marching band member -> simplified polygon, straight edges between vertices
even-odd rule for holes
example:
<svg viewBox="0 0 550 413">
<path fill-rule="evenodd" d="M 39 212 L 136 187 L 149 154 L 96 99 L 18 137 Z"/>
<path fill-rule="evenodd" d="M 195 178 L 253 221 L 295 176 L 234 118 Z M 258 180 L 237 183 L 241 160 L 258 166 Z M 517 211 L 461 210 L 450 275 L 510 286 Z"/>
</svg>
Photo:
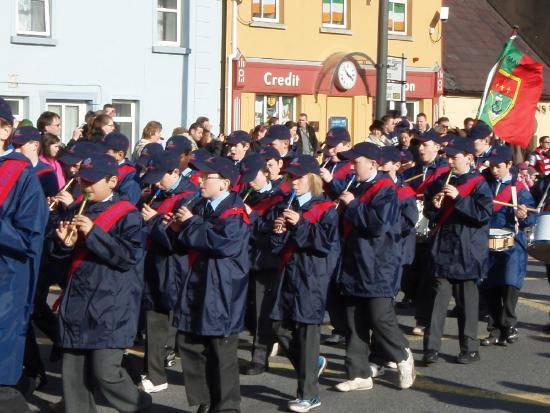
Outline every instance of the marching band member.
<svg viewBox="0 0 550 413">
<path fill-rule="evenodd" d="M 199 412 L 214 411 L 240 411 L 240 394 L 237 349 L 239 332 L 243 329 L 248 281 L 248 246 L 249 234 L 248 219 L 243 202 L 236 193 L 229 191 L 238 178 L 238 173 L 232 161 L 226 158 L 211 157 L 201 162 L 193 161 L 202 172 L 201 194 L 203 198 L 192 207 L 181 206 L 176 213 L 176 221 L 171 224 L 170 229 L 177 234 L 179 244 L 188 252 L 188 266 L 180 281 L 179 296 L 174 310 L 174 325 L 179 331 L 177 339 L 189 405 L 199 405 Z"/>
<path fill-rule="evenodd" d="M 539 138 L 539 146 L 529 155 L 528 160 L 529 165 L 535 169 L 539 173 L 542 178 L 550 173 L 550 136 L 543 136 Z"/>
<path fill-rule="evenodd" d="M 120 198 L 114 191 L 117 185 L 118 166 L 113 157 L 103 154 L 95 154 L 83 160 L 77 174 L 84 196 L 83 202 L 72 204 L 66 216 L 67 220 L 61 221 L 56 231 L 56 237 L 51 246 L 51 252 L 58 267 L 66 269 L 68 279 L 66 289 L 60 297 L 59 318 L 59 343 L 63 350 L 62 382 L 64 406 L 67 412 L 96 413 L 94 390 L 99 390 L 113 408 L 122 411 L 143 411 L 151 406 L 151 397 L 137 388 L 121 365 L 124 349 L 132 346 L 136 335 L 143 284 L 143 221 L 134 205 Z"/>
<path fill-rule="evenodd" d="M 261 139 L 260 143 L 265 146 L 270 146 L 279 152 L 281 159 L 289 161 L 293 158 L 294 154 L 293 150 L 292 150 L 290 141 L 291 139 L 291 134 L 289 129 L 285 126 L 276 124 L 269 127 L 265 136 Z"/>
<path fill-rule="evenodd" d="M 237 165 L 240 163 L 250 150 L 250 146 L 251 138 L 249 134 L 242 130 L 233 131 L 227 138 L 226 143 L 228 149 L 227 156 Z"/>
<path fill-rule="evenodd" d="M 21 377 L 26 335 L 31 314 L 33 298 L 38 275 L 48 211 L 43 191 L 28 159 L 24 155 L 7 150 L 7 142 L 13 131 L 13 115 L 6 101 L 0 98 L 0 182 L 0 259 L 3 263 L 0 278 L 2 286 L 0 290 L 0 301 L 2 308 L 0 315 L 0 388 L 0 410 L 6 411 L 30 412 L 25 400 L 15 387 Z"/>
<path fill-rule="evenodd" d="M 341 192 L 345 189 L 346 185 L 349 181 L 350 177 L 353 173 L 350 162 L 342 160 L 338 157 L 338 153 L 351 149 L 351 138 L 349 133 L 346 128 L 340 127 L 330 128 L 326 136 L 324 151 L 326 159 L 323 163 L 325 165 L 321 169 L 321 177 L 324 182 L 324 187 L 325 193 L 334 199 L 338 197 Z"/>
<path fill-rule="evenodd" d="M 280 275 L 276 289 L 276 297 L 270 317 L 274 320 L 273 327 L 280 345 L 289 359 L 296 372 L 298 381 L 296 399 L 288 401 L 288 408 L 295 412 L 307 412 L 321 405 L 318 386 L 318 378 L 326 366 L 326 358 L 319 356 L 320 340 L 320 327 L 324 317 L 328 288 L 340 256 L 340 240 L 337 214 L 332 201 L 327 201 L 322 194 L 322 181 L 319 175 L 319 165 L 311 155 L 302 155 L 293 159 L 283 171 L 292 182 L 293 193 L 282 203 L 270 211 L 269 219 L 273 222 L 271 240 L 274 254 L 279 255 L 280 264 L 279 271 Z"/>
<path fill-rule="evenodd" d="M 447 154 L 449 165 L 452 169 L 448 174 L 439 178 L 429 186 L 426 192 L 424 206 L 424 214 L 436 225 L 432 230 L 431 250 L 433 266 L 433 283 L 434 297 L 432 313 L 424 335 L 424 354 L 423 361 L 427 364 L 437 362 L 449 301 L 452 293 L 457 304 L 460 352 L 456 359 L 457 363 L 466 364 L 479 360 L 479 342 L 477 334 L 479 298 L 477 282 L 486 275 L 488 264 L 488 246 L 489 228 L 493 207 L 491 191 L 483 177 L 476 168 L 471 166 L 474 160 L 474 145 L 471 139 L 453 136 L 443 150 Z"/>
<path fill-rule="evenodd" d="M 269 174 L 269 178 L 271 182 L 273 189 L 279 191 L 283 192 L 285 194 L 289 194 L 291 191 L 287 181 L 286 182 L 285 176 L 281 173 L 283 166 L 283 161 L 278 151 L 270 146 L 265 146 L 260 149 L 258 153 L 261 155 L 266 162 Z"/>
<path fill-rule="evenodd" d="M 343 392 L 372 389 L 373 385 L 371 369 L 369 363 L 369 331 L 377 336 L 381 352 L 391 361 L 396 362 L 399 372 L 399 385 L 402 389 L 411 387 L 415 378 L 414 360 L 407 341 L 399 327 L 393 304 L 402 248 L 400 214 L 400 207 L 395 183 L 384 173 L 377 170 L 380 157 L 380 149 L 374 144 L 366 142 L 355 145 L 350 151 L 339 153 L 340 158 L 352 160 L 357 179 L 357 183 L 340 195 L 340 199 L 346 206 L 343 216 L 344 221 L 342 265 L 339 281 L 343 293 L 346 297 L 346 311 L 348 323 L 346 342 L 346 368 L 349 379 L 336 385 L 336 389 Z"/>
<path fill-rule="evenodd" d="M 481 284 L 481 292 L 487 302 L 489 311 L 489 320 L 487 328 L 489 332 L 489 336 L 481 340 L 481 345 L 486 346 L 494 344 L 504 345 L 518 341 L 518 332 L 515 327 L 517 320 L 515 309 L 519 295 L 527 269 L 527 241 L 524 229 L 535 224 L 535 213 L 527 211 L 527 207 L 534 207 L 534 201 L 527 187 L 517 181 L 517 173 L 513 169 L 513 156 L 511 148 L 507 146 L 497 146 L 490 152 L 489 157 L 491 177 L 487 179 L 495 200 L 508 203 L 514 203 L 514 196 L 516 200 L 517 209 L 494 203 L 493 208 L 493 215 L 491 221 L 491 228 L 506 228 L 514 231 L 514 245 L 509 249 L 500 252 L 490 251 L 488 276 Z"/>
<path fill-rule="evenodd" d="M 474 141 L 474 155 L 475 167 L 481 172 L 489 166 L 488 158 L 493 148 L 491 145 L 491 139 L 492 131 L 483 121 L 478 121 L 468 132 L 467 137 Z"/>
</svg>

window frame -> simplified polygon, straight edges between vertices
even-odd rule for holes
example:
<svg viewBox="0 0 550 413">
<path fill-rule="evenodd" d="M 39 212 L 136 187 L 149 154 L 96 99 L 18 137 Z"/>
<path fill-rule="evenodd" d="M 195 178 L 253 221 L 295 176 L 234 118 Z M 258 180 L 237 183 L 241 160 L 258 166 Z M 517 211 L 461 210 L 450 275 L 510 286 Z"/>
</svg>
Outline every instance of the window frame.
<svg viewBox="0 0 550 413">
<path fill-rule="evenodd" d="M 389 3 L 394 3 L 403 4 L 405 8 L 404 25 L 404 31 L 400 31 L 390 30 L 388 27 L 388 34 L 406 36 L 408 35 L 409 26 L 408 22 L 409 10 L 409 0 L 389 0 Z M 393 15 L 393 9 L 391 10 L 388 9 L 388 13 L 392 13 Z M 392 19 L 393 28 L 395 28 L 394 20 Z M 388 22 L 389 20 L 389 14 L 388 16 Z"/>
<path fill-rule="evenodd" d="M 330 23 L 325 23 L 321 21 L 323 28 L 343 29 L 347 29 L 348 25 L 348 0 L 344 0 L 343 2 L 344 10 L 343 8 L 343 13 L 344 21 L 342 25 L 338 24 Z M 331 22 L 332 20 L 332 13 L 333 1 L 335 0 L 330 0 L 330 10 Z M 321 9 L 321 19 L 322 20 L 323 9 Z M 323 6 L 323 2 L 321 2 L 321 6 Z"/>
<path fill-rule="evenodd" d="M 64 119 L 66 119 L 66 106 L 77 106 L 79 110 L 78 117 L 78 121 L 76 127 L 78 127 L 83 124 L 85 120 L 85 116 L 89 106 L 89 102 L 82 100 L 75 100 L 53 99 L 48 99 L 46 102 L 46 110 L 51 112 L 58 113 L 51 110 L 49 106 L 61 106 L 60 121 L 60 134 L 59 138 L 63 144 L 67 144 L 71 140 L 72 136 L 72 130 L 69 132 L 71 136 L 65 136 L 65 130 Z"/>
<path fill-rule="evenodd" d="M 279 23 L 280 21 L 280 4 L 281 0 L 275 0 L 275 18 L 255 17 L 254 16 L 251 9 L 251 13 L 252 15 L 251 17 L 252 21 L 257 22 Z M 265 0 L 258 0 L 260 3 L 260 9 L 262 16 L 263 14 L 263 1 Z M 253 6 L 254 0 L 252 0 L 251 4 L 251 8 Z"/>
<path fill-rule="evenodd" d="M 50 0 L 43 0 L 44 4 L 44 9 L 45 31 L 43 32 L 19 30 L 19 15 L 20 17 L 19 8 L 19 4 L 21 0 L 15 0 L 16 7 L 15 8 L 15 29 L 16 35 L 27 36 L 42 37 L 46 38 L 51 37 L 51 9 Z"/>
<path fill-rule="evenodd" d="M 262 118 L 260 124 L 264 124 L 268 121 L 269 117 L 267 114 L 267 100 L 268 96 L 273 96 L 277 98 L 276 106 L 278 110 L 277 115 L 281 124 L 287 121 L 291 121 L 296 118 L 296 95 L 287 95 L 285 94 L 281 95 L 277 94 L 273 94 L 257 93 L 255 96 L 255 103 L 257 102 L 259 97 L 262 97 L 262 110 Z M 292 98 L 292 112 L 288 120 L 284 120 L 281 118 L 280 111 L 283 105 L 282 99 L 286 97 Z M 254 105 L 254 117 L 256 123 L 256 108 Z"/>
<path fill-rule="evenodd" d="M 19 121 L 25 119 L 25 112 L 26 97 L 14 96 L 0 96 L 7 102 L 18 102 L 19 108 L 19 112 L 14 114 L 12 110 L 12 113 L 13 117 Z"/>
<path fill-rule="evenodd" d="M 118 116 L 118 110 L 116 115 L 113 117 L 113 121 L 118 124 L 123 123 L 132 123 L 132 136 L 127 136 L 130 142 L 129 151 L 133 151 L 133 149 L 138 140 L 138 121 L 137 110 L 139 101 L 135 100 L 117 99 L 113 99 L 112 102 L 116 109 L 116 105 L 130 105 L 130 116 Z"/>
<path fill-rule="evenodd" d="M 159 0 L 155 0 L 155 11 L 156 33 L 156 45 L 163 46 L 171 46 L 180 47 L 182 40 L 182 22 L 181 18 L 182 14 L 182 0 L 176 0 L 176 9 L 174 9 L 159 7 Z M 176 13 L 176 41 L 171 41 L 163 40 L 159 38 L 159 30 L 158 13 Z"/>
</svg>

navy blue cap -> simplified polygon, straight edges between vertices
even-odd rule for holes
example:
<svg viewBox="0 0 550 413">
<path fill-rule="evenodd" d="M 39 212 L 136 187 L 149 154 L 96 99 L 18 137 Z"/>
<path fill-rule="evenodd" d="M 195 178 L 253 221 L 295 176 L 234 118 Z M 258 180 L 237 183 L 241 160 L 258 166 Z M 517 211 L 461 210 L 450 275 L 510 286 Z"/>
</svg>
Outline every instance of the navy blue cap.
<svg viewBox="0 0 550 413">
<path fill-rule="evenodd" d="M 180 155 L 174 151 L 161 151 L 154 154 L 147 165 L 146 173 L 142 176 L 142 181 L 147 184 L 154 184 L 160 181 L 166 173 L 170 172 L 179 167 L 180 161 Z"/>
<path fill-rule="evenodd" d="M 353 146 L 351 150 L 338 153 L 338 157 L 342 159 L 355 159 L 359 157 L 363 156 L 369 159 L 377 161 L 380 159 L 381 152 L 379 147 L 373 143 L 367 142 L 363 142 Z"/>
<path fill-rule="evenodd" d="M 465 138 L 454 135 L 448 141 L 447 145 L 441 149 L 442 151 L 452 156 L 453 156 L 459 153 L 475 154 L 474 140 L 469 138 Z"/>
<path fill-rule="evenodd" d="M 417 135 L 415 139 L 422 142 L 433 141 L 438 144 L 444 143 L 443 142 L 447 139 L 442 139 L 441 136 L 432 129 L 429 129 L 429 130 Z"/>
<path fill-rule="evenodd" d="M 97 144 L 87 141 L 78 142 L 74 145 L 59 158 L 59 161 L 67 165 L 73 165 L 94 154 L 102 153 L 102 148 Z"/>
<path fill-rule="evenodd" d="M 265 159 L 261 155 L 256 153 L 252 153 L 244 157 L 240 163 L 241 182 L 248 183 L 255 179 L 259 171 L 267 168 L 267 164 Z"/>
<path fill-rule="evenodd" d="M 192 151 L 192 146 L 191 141 L 186 137 L 181 135 L 177 135 L 169 138 L 166 143 L 165 150 L 168 151 L 174 151 L 180 155 L 184 153 L 184 152 L 188 152 Z"/>
<path fill-rule="evenodd" d="M 380 149 L 380 157 L 378 161 L 379 164 L 382 165 L 388 162 L 400 162 L 401 160 L 401 153 L 399 149 L 397 147 L 393 146 L 386 146 L 381 148 Z"/>
<path fill-rule="evenodd" d="M 145 167 L 152 158 L 154 154 L 161 152 L 164 150 L 161 144 L 154 142 L 156 143 L 150 143 L 144 146 L 139 157 L 135 163 L 141 166 Z"/>
<path fill-rule="evenodd" d="M 233 161 L 227 158 L 223 157 L 214 156 L 210 156 L 210 157 L 201 162 L 199 170 L 202 172 L 213 173 L 217 173 L 224 178 L 230 181 L 231 185 L 235 185 L 237 181 L 239 174 L 238 170 Z"/>
<path fill-rule="evenodd" d="M 106 150 L 113 149 L 111 150 L 127 152 L 129 147 L 129 141 L 127 137 L 123 134 L 119 132 L 112 132 L 103 137 L 102 144 Z"/>
<path fill-rule="evenodd" d="M 109 176 L 118 176 L 118 164 L 114 158 L 105 154 L 98 153 L 84 159 L 81 164 L 76 176 L 81 178 L 88 182 L 95 183 Z"/>
<path fill-rule="evenodd" d="M 235 145 L 239 143 L 250 143 L 251 139 L 250 135 L 246 132 L 242 130 L 236 130 L 238 131 L 233 131 L 227 138 L 226 143 L 229 145 Z"/>
<path fill-rule="evenodd" d="M 488 161 L 493 164 L 498 164 L 504 162 L 513 161 L 513 153 L 512 149 L 508 146 L 503 145 L 499 145 L 492 148 L 488 155 Z"/>
<path fill-rule="evenodd" d="M 489 137 L 492 132 L 491 128 L 488 125 L 481 121 L 479 121 L 468 131 L 467 136 L 468 137 L 472 139 L 483 139 Z"/>
<path fill-rule="evenodd" d="M 265 146 L 260 149 L 258 153 L 261 156 L 267 161 L 274 159 L 278 161 L 282 159 L 281 158 L 279 151 L 270 146 Z"/>
<path fill-rule="evenodd" d="M 283 172 L 293 176 L 301 177 L 309 173 L 320 175 L 320 168 L 318 163 L 316 159 L 309 155 L 299 155 L 291 160 L 289 164 L 283 169 Z"/>
<path fill-rule="evenodd" d="M 36 128 L 32 126 L 25 126 L 16 129 L 14 133 L 11 141 L 14 146 L 21 146 L 29 142 L 34 141 L 41 141 L 41 136 L 40 131 Z"/>
<path fill-rule="evenodd" d="M 14 118 L 12 112 L 11 108 L 7 102 L 2 98 L 0 98 L 0 117 L 8 122 L 13 125 Z"/>
<path fill-rule="evenodd" d="M 333 147 L 337 145 L 342 142 L 351 142 L 351 137 L 347 129 L 343 127 L 335 127 L 330 129 L 327 133 L 325 141 L 325 145 L 331 146 Z"/>
<path fill-rule="evenodd" d="M 273 125 L 268 128 L 265 136 L 261 140 L 261 145 L 268 145 L 275 140 L 290 140 L 291 136 L 290 129 L 283 125 Z"/>
<path fill-rule="evenodd" d="M 410 129 L 411 131 L 411 125 L 409 121 L 405 118 L 404 118 L 396 125 L 395 130 L 398 135 L 403 132 L 408 132 Z"/>
<path fill-rule="evenodd" d="M 414 159 L 412 152 L 408 150 L 404 149 L 403 148 L 400 152 L 401 160 L 403 162 L 412 162 Z"/>
<path fill-rule="evenodd" d="M 192 152 L 189 162 L 190 165 L 197 170 L 201 170 L 204 166 L 204 161 L 209 158 L 212 157 L 212 154 L 206 150 L 201 148 Z"/>
</svg>

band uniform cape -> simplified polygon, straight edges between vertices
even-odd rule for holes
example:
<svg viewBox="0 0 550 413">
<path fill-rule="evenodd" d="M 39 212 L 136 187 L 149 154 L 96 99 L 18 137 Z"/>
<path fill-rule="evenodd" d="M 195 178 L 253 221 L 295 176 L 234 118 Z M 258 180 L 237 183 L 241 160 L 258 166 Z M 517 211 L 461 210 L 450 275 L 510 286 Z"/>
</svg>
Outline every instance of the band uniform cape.
<svg viewBox="0 0 550 413">
<path fill-rule="evenodd" d="M 141 197 L 141 192 L 137 170 L 134 164 L 126 159 L 118 166 L 118 183 L 115 192 L 119 194 L 121 198 L 129 200 L 132 204 L 137 205 Z"/>
<path fill-rule="evenodd" d="M 340 240 L 338 218 L 333 202 L 325 200 L 323 196 L 317 196 L 299 207 L 296 199 L 294 210 L 300 213 L 301 217 L 296 226 L 288 225 L 286 233 L 280 234 L 271 233 L 272 252 L 280 257 L 280 280 L 275 288 L 276 298 L 270 317 L 275 320 L 285 320 L 308 324 L 322 324 L 325 311 L 328 289 L 340 257 Z M 270 211 L 269 221 L 272 223 L 288 205 L 287 199 Z"/>
<path fill-rule="evenodd" d="M 450 181 L 450 185 L 456 186 L 460 193 L 455 200 L 445 196 L 441 209 L 437 209 L 433 206 L 432 199 L 441 189 L 445 183 L 447 175 L 443 175 L 428 187 L 425 197 L 424 208 L 424 214 L 435 226 L 432 230 L 433 237 L 431 249 L 435 277 L 459 280 L 481 279 L 486 276 L 488 268 L 488 249 L 489 227 L 493 209 L 493 199 L 491 191 L 486 181 L 476 169 L 472 168 L 470 171 L 457 177 L 453 176 Z"/>
<path fill-rule="evenodd" d="M 228 336 L 236 334 L 242 330 L 244 325 L 244 316 L 247 294 L 249 265 L 248 258 L 249 229 L 248 218 L 244 209 L 244 203 L 236 193 L 231 192 L 210 215 L 206 210 L 207 200 L 203 198 L 192 207 L 193 217 L 184 222 L 178 237 L 178 241 L 188 254 L 189 265 L 182 277 L 178 300 L 174 310 L 174 325 L 178 330 L 188 333 L 205 336 Z"/>
<path fill-rule="evenodd" d="M 11 153 L 0 158 L 0 328 L 0 385 L 15 385 L 21 376 L 27 329 L 30 316 L 32 312 L 32 304 L 39 272 L 39 267 L 48 212 L 47 204 L 40 184 L 27 158 L 17 153 Z"/>
<path fill-rule="evenodd" d="M 368 298 L 375 298 L 394 297 L 402 254 L 400 206 L 397 190 L 393 180 L 385 173 L 379 172 L 371 182 L 359 182 L 350 188 L 355 197 L 346 207 L 343 215 L 344 223 L 344 239 L 341 271 L 338 282 L 344 295 Z"/>
<path fill-rule="evenodd" d="M 142 304 L 142 310 L 150 310 L 166 312 L 173 308 L 177 300 L 177 293 L 181 276 L 187 266 L 187 255 L 176 241 L 173 232 L 168 230 L 162 221 L 166 214 L 177 211 L 181 205 L 195 198 L 198 189 L 189 179 L 182 177 L 178 186 L 170 193 L 162 192 L 159 197 L 154 200 L 151 207 L 159 213 L 146 223 L 146 230 L 148 234 L 148 239 L 146 244 L 145 271 L 145 285 Z"/>
<path fill-rule="evenodd" d="M 133 345 L 138 323 L 143 286 L 143 266 L 145 233 L 143 227 L 143 221 L 137 209 L 128 201 L 115 194 L 111 200 L 103 202 L 88 203 L 83 214 L 95 222 L 88 236 L 83 239 L 80 234 L 76 245 L 71 248 L 66 247 L 54 233 L 50 246 L 52 256 L 56 261 L 56 265 L 67 273 L 68 281 L 59 310 L 59 345 L 64 348 L 83 349 L 125 348 Z M 68 211 L 65 219 L 70 219 L 79 208 L 81 204 L 74 203 Z"/>
<path fill-rule="evenodd" d="M 492 288 L 504 285 L 511 285 L 521 290 L 526 273 L 528 257 L 527 250 L 527 241 L 524 229 L 534 225 L 536 217 L 535 213 L 529 212 L 527 218 L 523 220 L 518 220 L 519 226 L 519 231 L 515 236 L 515 242 L 513 247 L 507 250 L 500 252 L 496 252 L 490 251 L 489 260 L 489 270 L 487 278 L 481 283 L 482 288 Z M 527 187 L 522 183 L 517 181 L 517 173 L 513 172 L 511 181 L 501 184 L 495 199 L 503 202 L 512 203 L 512 186 L 516 186 L 518 204 L 523 204 L 529 207 L 534 207 L 534 201 Z M 501 205 L 493 204 L 493 215 L 490 224 L 490 228 L 505 228 L 510 230 L 514 230 L 516 221 L 514 208 Z M 492 192 L 494 194 L 498 183 L 495 179 L 491 177 L 488 182 Z"/>
</svg>

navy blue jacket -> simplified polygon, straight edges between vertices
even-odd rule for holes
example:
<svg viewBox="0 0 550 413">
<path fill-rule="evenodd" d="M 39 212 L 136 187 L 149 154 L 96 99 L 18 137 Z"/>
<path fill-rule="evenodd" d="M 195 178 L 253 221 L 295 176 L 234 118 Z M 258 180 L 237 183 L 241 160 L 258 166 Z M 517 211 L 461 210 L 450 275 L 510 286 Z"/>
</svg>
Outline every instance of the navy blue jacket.
<svg viewBox="0 0 550 413">
<path fill-rule="evenodd" d="M 349 161 L 334 162 L 330 161 L 325 167 L 331 172 L 333 178 L 330 183 L 324 183 L 324 189 L 329 198 L 334 199 L 338 198 L 339 196 L 344 190 L 349 181 L 354 174 L 354 172 Z"/>
<path fill-rule="evenodd" d="M 135 205 L 137 205 L 141 198 L 141 190 L 139 180 L 139 175 L 135 167 L 134 163 L 126 159 L 119 167 L 119 177 L 121 172 L 126 169 L 130 170 L 119 181 L 115 190 L 122 198 L 128 200 Z"/>
<path fill-rule="evenodd" d="M 489 226 L 493 210 L 492 193 L 486 181 L 482 178 L 475 186 L 470 195 L 464 197 L 460 195 L 454 200 L 446 196 L 441 209 L 436 209 L 433 205 L 432 200 L 435 194 L 439 192 L 444 185 L 447 175 L 443 175 L 428 187 L 425 198 L 424 207 L 424 213 L 431 223 L 437 223 L 447 206 L 454 205 L 455 209 L 443 225 L 435 233 L 431 250 L 435 277 L 459 280 L 481 279 L 486 276 L 488 268 L 488 248 Z M 456 187 L 464 184 L 469 180 L 477 178 L 481 174 L 473 167 L 469 172 L 457 177 L 451 178 L 450 184 Z"/>
<path fill-rule="evenodd" d="M 188 253 L 197 252 L 201 254 L 193 265 L 188 267 L 182 277 L 177 304 L 174 310 L 174 325 L 178 330 L 202 336 L 227 336 L 236 334 L 243 329 L 248 282 L 248 272 L 249 268 L 248 257 L 249 227 L 242 215 L 233 215 L 223 219 L 219 218 L 224 212 L 235 208 L 244 210 L 244 204 L 238 195 L 232 192 L 221 202 L 210 216 L 205 217 L 206 199 L 201 199 L 192 209 L 194 216 L 184 223 L 177 239 Z"/>
<path fill-rule="evenodd" d="M 59 346 L 70 349 L 91 349 L 124 348 L 132 346 L 136 335 L 141 299 L 143 291 L 143 264 L 145 235 L 142 219 L 137 209 L 129 212 L 114 224 L 107 233 L 95 224 L 86 238 L 77 242 L 88 250 L 88 254 L 69 280 L 59 311 Z M 58 268 L 67 274 L 75 255 L 76 248 L 67 248 L 55 234 L 50 247 Z M 90 203 L 85 208 L 84 215 L 93 220 L 120 199 L 116 193 L 110 201 Z M 70 219 L 79 208 L 79 204 L 72 204 L 65 219 Z"/>
<path fill-rule="evenodd" d="M 42 189 L 27 158 L 20 154 L 13 152 L 0 158 L 0 167 L 14 161 L 24 162 L 25 167 L 9 193 L 0 207 L 0 349 L 0 385 L 16 385 L 21 375 L 27 328 L 32 309 L 32 303 L 39 271 L 39 267 L 48 212 L 47 205 Z M 0 176 L 3 181 L 8 176 Z M 4 187 L 2 180 L 0 188 Z"/>
<path fill-rule="evenodd" d="M 416 193 L 412 187 L 411 187 L 403 181 L 402 177 L 398 177 L 397 186 L 398 193 L 401 209 L 401 236 L 403 244 L 402 261 L 402 265 L 410 265 L 414 261 L 416 246 L 416 232 L 415 227 L 419 217 L 419 213 L 416 201 Z"/>
<path fill-rule="evenodd" d="M 519 226 L 519 231 L 515 236 L 515 243 L 513 248 L 500 252 L 490 251 L 489 262 L 489 270 L 487 279 L 480 285 L 484 288 L 491 288 L 503 285 L 511 285 L 519 289 L 522 288 L 524 278 L 526 274 L 528 257 L 527 250 L 527 241 L 524 229 L 535 224 L 536 217 L 536 213 L 528 212 L 527 218 L 518 220 Z M 516 185 L 518 204 L 523 204 L 529 207 L 534 207 L 534 201 L 527 187 L 522 183 L 517 181 L 517 173 L 512 173 L 512 181 L 500 184 L 499 193 L 507 198 L 501 201 L 512 203 L 511 197 L 508 197 L 508 190 L 512 185 Z M 515 224 L 515 213 L 513 207 L 503 206 L 495 204 L 492 218 L 490 224 L 491 228 L 505 228 L 510 230 L 514 230 Z M 488 178 L 488 183 L 494 196 L 498 183 L 492 176 Z"/>
<path fill-rule="evenodd" d="M 39 179 L 41 185 L 43 189 L 45 196 L 49 197 L 54 196 L 59 192 L 59 188 L 56 174 L 51 166 L 39 160 L 37 164 L 33 169 Z"/>
<path fill-rule="evenodd" d="M 411 168 L 407 169 L 403 174 L 403 179 L 407 181 L 409 185 L 415 189 L 419 194 L 424 193 L 426 188 L 429 183 L 433 178 L 434 174 L 439 174 L 439 173 L 448 171 L 448 165 L 447 160 L 443 157 L 437 156 L 433 162 L 427 167 L 420 163 Z M 409 181 L 407 180 L 414 177 L 423 174 L 425 169 L 425 177 L 421 176 L 413 180 Z M 428 183 L 424 185 L 423 184 L 424 181 L 428 181 Z M 425 188 L 418 189 L 422 186 Z"/>
<path fill-rule="evenodd" d="M 340 239 L 338 219 L 338 215 L 335 208 L 331 207 L 321 216 L 317 222 L 312 223 L 302 216 L 295 227 L 289 226 L 287 232 L 283 234 L 276 234 L 272 232 L 270 237 L 274 253 L 281 255 L 288 246 L 296 249 L 286 264 L 280 271 L 280 278 L 276 288 L 276 300 L 270 315 L 273 320 L 286 320 L 309 324 L 322 324 L 324 315 L 329 285 L 338 263 L 340 254 Z M 323 195 L 312 199 L 299 208 L 297 201 L 294 210 L 303 214 L 310 210 L 321 202 L 327 202 Z M 289 203 L 283 202 L 270 211 L 269 219 L 271 223 L 278 217 Z"/>
<path fill-rule="evenodd" d="M 401 265 L 402 244 L 401 237 L 401 210 L 396 188 L 388 175 L 379 171 L 375 178 L 369 182 L 360 182 L 353 184 L 350 190 L 356 198 L 347 205 L 344 214 L 344 238 L 341 273 L 339 279 L 342 293 L 347 296 L 374 298 L 395 297 L 395 288 L 397 284 L 398 270 Z M 358 199 L 370 188 L 383 178 L 391 181 L 391 185 L 381 187 L 369 202 L 362 202 Z"/>
<path fill-rule="evenodd" d="M 165 214 L 159 213 L 148 221 L 145 226 L 148 235 L 147 248 L 145 260 L 145 285 L 142 304 L 142 309 L 167 312 L 172 309 L 177 300 L 177 282 L 187 264 L 186 254 L 174 242 L 173 232 L 169 231 L 162 222 Z M 155 199 L 151 207 L 156 210 L 160 207 L 163 202 L 178 195 L 178 199 L 171 210 L 176 212 L 180 205 L 195 198 L 198 188 L 186 178 L 182 178 L 179 184 L 171 193 L 163 192 Z M 180 199 L 179 194 L 186 194 Z"/>
</svg>

